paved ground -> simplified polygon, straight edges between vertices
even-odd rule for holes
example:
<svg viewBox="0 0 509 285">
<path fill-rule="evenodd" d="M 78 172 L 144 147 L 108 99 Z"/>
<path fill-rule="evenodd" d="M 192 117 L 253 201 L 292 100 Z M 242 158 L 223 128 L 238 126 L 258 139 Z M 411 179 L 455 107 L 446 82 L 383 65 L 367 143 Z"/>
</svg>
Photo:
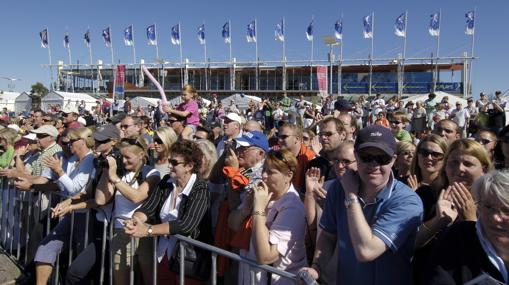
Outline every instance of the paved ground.
<svg viewBox="0 0 509 285">
<path fill-rule="evenodd" d="M 15 284 L 15 280 L 20 277 L 22 273 L 20 269 L 16 265 L 7 255 L 3 253 L 1 249 L 0 250 L 0 285 Z"/>
</svg>

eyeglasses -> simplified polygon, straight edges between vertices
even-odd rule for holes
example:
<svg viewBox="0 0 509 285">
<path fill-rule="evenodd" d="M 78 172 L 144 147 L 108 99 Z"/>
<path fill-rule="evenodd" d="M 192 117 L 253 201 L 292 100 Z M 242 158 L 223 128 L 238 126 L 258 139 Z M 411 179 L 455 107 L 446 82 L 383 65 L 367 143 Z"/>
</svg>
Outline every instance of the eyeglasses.
<svg viewBox="0 0 509 285">
<path fill-rule="evenodd" d="M 48 134 L 36 134 L 37 139 L 43 139 L 49 136 Z"/>
<path fill-rule="evenodd" d="M 293 135 L 278 135 L 278 139 L 285 140 L 289 137 L 291 136 L 295 136 Z"/>
<path fill-rule="evenodd" d="M 77 139 L 70 139 L 66 142 L 63 142 L 65 145 L 70 146 L 77 141 L 82 140 L 79 138 Z"/>
<path fill-rule="evenodd" d="M 390 124 L 398 125 L 402 123 L 401 121 L 393 120 L 392 121 L 391 119 Z"/>
<path fill-rule="evenodd" d="M 303 141 L 309 141 L 310 139 L 310 137 L 306 136 L 304 136 L 302 137 Z"/>
<path fill-rule="evenodd" d="M 356 160 L 340 159 L 336 159 L 331 161 L 333 162 L 333 163 L 337 165 L 339 165 L 348 166 L 356 162 Z"/>
<path fill-rule="evenodd" d="M 481 205 L 485 210 L 489 212 L 489 214 L 496 214 L 502 218 L 506 218 L 505 219 L 509 218 L 509 209 L 507 208 L 497 208 L 493 206 L 487 204 L 481 203 Z"/>
<path fill-rule="evenodd" d="M 482 145 L 485 145 L 490 143 L 494 141 L 493 140 L 482 138 L 476 138 L 475 140 Z"/>
<path fill-rule="evenodd" d="M 338 133 L 336 132 L 320 132 L 318 135 L 322 137 L 324 136 L 326 137 L 330 137 Z"/>
<path fill-rule="evenodd" d="M 153 138 L 153 141 L 156 143 L 161 145 L 162 143 L 163 145 L 163 142 L 161 138 L 157 136 Z"/>
<path fill-rule="evenodd" d="M 444 158 L 444 153 L 436 152 L 430 150 L 424 149 L 420 149 L 416 152 L 419 154 L 423 156 L 423 157 L 427 157 L 431 155 L 431 157 L 432 159 L 441 160 Z"/>
<path fill-rule="evenodd" d="M 179 162 L 178 160 L 174 159 L 169 159 L 168 161 L 171 166 L 175 167 L 181 164 L 183 164 L 186 162 Z"/>
<path fill-rule="evenodd" d="M 134 126 L 132 125 L 125 124 L 120 126 L 122 130 L 123 129 L 126 129 L 130 127 L 130 126 Z"/>
<path fill-rule="evenodd" d="M 374 162 L 379 165 L 385 165 L 389 164 L 392 160 L 392 157 L 388 155 L 372 155 L 365 153 L 359 153 L 359 157 L 362 162 L 365 163 L 369 163 Z"/>
<path fill-rule="evenodd" d="M 95 145 L 105 144 L 110 142 L 111 140 L 112 139 L 108 139 L 104 140 L 93 140 L 95 141 Z"/>
</svg>

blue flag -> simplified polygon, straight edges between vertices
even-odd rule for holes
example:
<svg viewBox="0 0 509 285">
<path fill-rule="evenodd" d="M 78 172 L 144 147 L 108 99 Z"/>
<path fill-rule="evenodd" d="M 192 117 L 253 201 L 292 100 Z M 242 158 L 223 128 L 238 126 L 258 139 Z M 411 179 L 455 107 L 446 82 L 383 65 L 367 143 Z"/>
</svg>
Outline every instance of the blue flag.
<svg viewBox="0 0 509 285">
<path fill-rule="evenodd" d="M 133 34 L 133 26 L 131 25 L 124 29 L 124 42 L 126 46 L 132 46 L 134 45 Z"/>
<path fill-rule="evenodd" d="M 308 41 L 313 41 L 313 30 L 314 20 L 312 20 L 308 26 L 306 30 L 306 37 Z"/>
<path fill-rule="evenodd" d="M 256 42 L 257 38 L 256 37 L 256 23 L 257 22 L 253 21 L 247 25 L 247 32 L 246 39 L 247 37 L 247 42 Z"/>
<path fill-rule="evenodd" d="M 341 40 L 342 40 L 342 33 L 343 27 L 342 20 L 337 20 L 334 26 L 334 32 L 336 39 Z"/>
<path fill-rule="evenodd" d="M 205 38 L 205 29 L 204 24 L 203 24 L 198 27 L 198 31 L 197 33 L 198 39 L 201 45 L 204 45 L 206 43 Z"/>
<path fill-rule="evenodd" d="M 365 16 L 363 19 L 363 24 L 364 28 L 363 33 L 364 38 L 373 38 L 373 28 L 372 30 L 373 25 L 372 20 L 372 13 L 371 15 Z"/>
<path fill-rule="evenodd" d="M 86 32 L 84 35 L 84 40 L 87 47 L 90 47 L 90 31 L 88 28 Z"/>
<path fill-rule="evenodd" d="M 66 33 L 64 36 L 63 44 L 64 48 L 67 48 L 67 50 L 70 46 L 70 42 L 69 35 Z"/>
<path fill-rule="evenodd" d="M 49 44 L 48 35 L 48 29 L 45 29 L 40 32 L 41 46 L 43 48 L 47 48 Z"/>
<path fill-rule="evenodd" d="M 285 40 L 284 31 L 284 22 L 282 19 L 281 22 L 276 24 L 275 31 L 275 39 L 282 42 Z"/>
<path fill-rule="evenodd" d="M 180 45 L 180 24 L 177 24 L 171 28 L 171 41 L 173 45 Z"/>
<path fill-rule="evenodd" d="M 406 37 L 406 13 L 402 13 L 396 20 L 394 26 L 395 31 L 395 35 L 401 37 Z"/>
<path fill-rule="evenodd" d="M 468 35 L 474 35 L 475 31 L 475 13 L 474 11 L 470 11 L 465 14 L 466 20 L 466 27 L 465 34 Z"/>
<path fill-rule="evenodd" d="M 222 32 L 222 36 L 224 40 L 225 43 L 231 43 L 230 30 L 230 26 L 229 22 L 227 22 L 223 25 Z"/>
<path fill-rule="evenodd" d="M 431 17 L 429 27 L 429 33 L 431 36 L 438 37 L 440 33 L 440 12 L 439 14 L 438 12 L 433 14 L 429 17 Z"/>
<path fill-rule="evenodd" d="M 147 38 L 148 42 L 148 45 L 157 45 L 156 28 L 155 24 L 151 24 L 153 25 L 149 25 L 146 29 Z"/>
<path fill-rule="evenodd" d="M 104 37 L 105 44 L 107 47 L 111 47 L 111 40 L 110 31 L 110 27 L 109 27 L 105 29 L 103 29 L 102 33 L 103 39 Z"/>
</svg>

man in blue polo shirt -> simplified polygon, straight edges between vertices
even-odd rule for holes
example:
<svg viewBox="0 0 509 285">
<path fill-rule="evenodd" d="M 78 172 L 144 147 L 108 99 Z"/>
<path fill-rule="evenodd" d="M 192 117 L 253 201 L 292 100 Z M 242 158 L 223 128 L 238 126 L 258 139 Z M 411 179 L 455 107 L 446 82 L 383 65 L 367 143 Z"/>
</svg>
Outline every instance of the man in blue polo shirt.
<svg viewBox="0 0 509 285">
<path fill-rule="evenodd" d="M 326 267 L 336 246 L 338 246 L 338 258 L 336 284 L 412 284 L 410 261 L 414 251 L 414 245 L 417 229 L 422 221 L 423 207 L 420 199 L 409 187 L 394 178 L 391 169 L 395 161 L 396 143 L 389 129 L 376 124 L 363 129 L 359 132 L 354 146 L 354 150 L 358 166 L 358 172 L 349 171 L 341 178 L 336 179 L 328 190 L 323 214 L 320 222 L 321 232 L 318 237 L 314 258 L 311 268 L 305 268 L 313 278 L 318 279 L 322 268 Z"/>
</svg>

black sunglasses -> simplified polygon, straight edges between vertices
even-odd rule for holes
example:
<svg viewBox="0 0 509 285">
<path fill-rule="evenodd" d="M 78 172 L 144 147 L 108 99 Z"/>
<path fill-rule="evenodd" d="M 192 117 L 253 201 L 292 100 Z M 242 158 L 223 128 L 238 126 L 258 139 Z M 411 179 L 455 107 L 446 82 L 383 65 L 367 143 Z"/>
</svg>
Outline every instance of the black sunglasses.
<svg viewBox="0 0 509 285">
<path fill-rule="evenodd" d="M 416 152 L 419 154 L 423 156 L 423 157 L 427 157 L 431 155 L 432 159 L 438 159 L 440 160 L 444 158 L 444 154 L 439 152 L 435 152 L 430 150 L 424 149 L 420 149 Z"/>
<path fill-rule="evenodd" d="M 163 144 L 163 142 L 161 138 L 157 136 L 156 135 L 153 139 L 154 142 L 158 144 Z"/>
<path fill-rule="evenodd" d="M 121 143 L 126 143 L 130 145 L 134 145 L 139 147 L 143 149 L 144 151 L 145 147 L 137 140 L 139 139 L 133 138 L 123 138 L 122 140 L 121 138 Z"/>
<path fill-rule="evenodd" d="M 94 140 L 96 145 L 98 145 L 108 143 L 112 140 L 111 139 L 107 139 L 105 140 Z"/>
<path fill-rule="evenodd" d="M 169 159 L 168 161 L 170 165 L 172 165 L 174 167 L 180 165 L 178 164 L 183 164 L 186 162 L 179 162 L 178 160 L 174 159 Z"/>
<path fill-rule="evenodd" d="M 365 153 L 359 153 L 359 157 L 362 162 L 365 163 L 369 163 L 374 162 L 378 164 L 379 165 L 385 165 L 389 164 L 392 160 L 392 156 L 381 154 L 383 155 L 372 155 Z"/>
<path fill-rule="evenodd" d="M 390 124 L 398 125 L 402 123 L 401 121 L 393 120 L 392 121 L 391 119 Z"/>
<path fill-rule="evenodd" d="M 43 139 L 49 136 L 48 134 L 36 134 L 37 139 Z"/>
</svg>

